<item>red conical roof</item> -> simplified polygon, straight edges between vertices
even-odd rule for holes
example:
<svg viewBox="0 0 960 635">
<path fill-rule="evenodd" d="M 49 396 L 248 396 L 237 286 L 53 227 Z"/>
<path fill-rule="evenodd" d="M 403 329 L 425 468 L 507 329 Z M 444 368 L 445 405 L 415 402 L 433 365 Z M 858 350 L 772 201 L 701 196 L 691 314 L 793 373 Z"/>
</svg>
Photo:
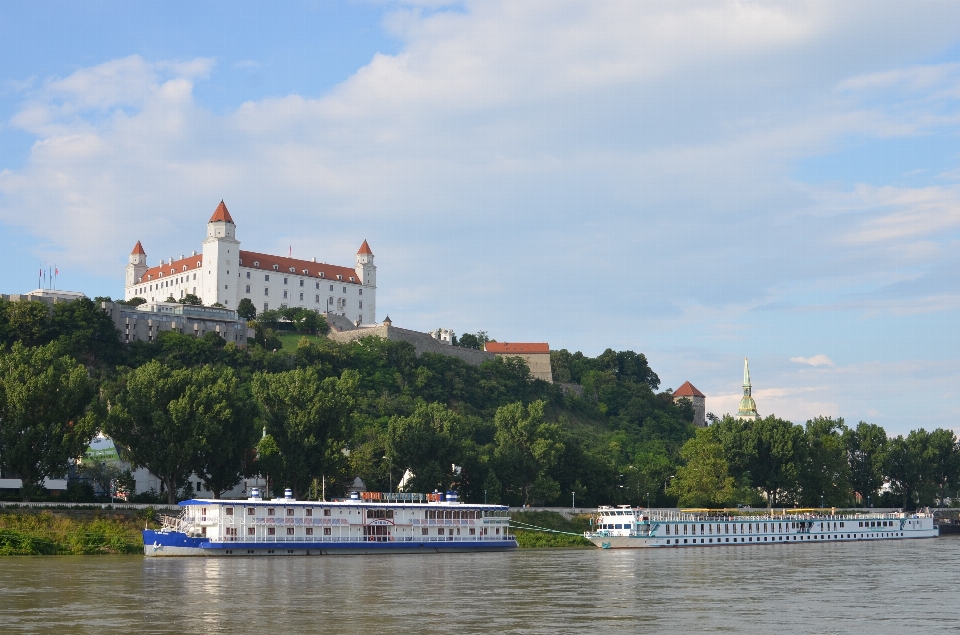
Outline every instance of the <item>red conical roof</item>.
<svg viewBox="0 0 960 635">
<path fill-rule="evenodd" d="M 674 397 L 704 397 L 706 396 L 688 381 L 679 387 L 676 391 L 672 393 Z"/>
<path fill-rule="evenodd" d="M 367 254 L 374 255 L 368 244 L 366 240 L 364 240 L 357 254 Z"/>
<path fill-rule="evenodd" d="M 131 253 L 131 255 L 139 254 L 140 255 L 146 255 L 145 251 L 144 250 L 140 241 L 138 241 Z"/>
<path fill-rule="evenodd" d="M 213 215 L 208 222 L 221 222 L 234 223 L 232 218 L 223 201 L 221 200 Z"/>
</svg>

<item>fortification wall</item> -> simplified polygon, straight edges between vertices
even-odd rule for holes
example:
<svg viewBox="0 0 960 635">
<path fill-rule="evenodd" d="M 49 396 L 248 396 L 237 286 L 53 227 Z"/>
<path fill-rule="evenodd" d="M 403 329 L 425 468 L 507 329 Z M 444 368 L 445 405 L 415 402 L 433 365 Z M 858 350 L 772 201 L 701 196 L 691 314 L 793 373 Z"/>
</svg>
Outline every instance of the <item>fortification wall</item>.
<svg viewBox="0 0 960 635">
<path fill-rule="evenodd" d="M 377 326 L 339 332 L 329 332 L 328 337 L 332 340 L 344 343 L 372 336 L 380 337 L 392 341 L 402 341 L 410 343 L 414 348 L 418 357 L 424 353 L 432 353 L 456 357 L 470 364 L 478 366 L 485 361 L 492 360 L 495 356 L 491 353 L 444 344 L 424 333 L 392 326 L 379 325 Z"/>
</svg>

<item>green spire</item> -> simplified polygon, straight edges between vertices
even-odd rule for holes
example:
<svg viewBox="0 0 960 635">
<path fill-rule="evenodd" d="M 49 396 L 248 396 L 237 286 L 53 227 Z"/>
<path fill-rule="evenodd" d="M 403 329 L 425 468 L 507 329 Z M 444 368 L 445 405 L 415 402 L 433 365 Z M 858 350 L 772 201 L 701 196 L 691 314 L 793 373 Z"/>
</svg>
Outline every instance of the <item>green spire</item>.
<svg viewBox="0 0 960 635">
<path fill-rule="evenodd" d="M 739 420 L 756 420 L 760 418 L 757 412 L 756 404 L 752 396 L 752 386 L 750 378 L 748 360 L 746 357 L 744 363 L 743 386 L 743 396 L 740 402 L 738 414 L 736 418 Z"/>
</svg>

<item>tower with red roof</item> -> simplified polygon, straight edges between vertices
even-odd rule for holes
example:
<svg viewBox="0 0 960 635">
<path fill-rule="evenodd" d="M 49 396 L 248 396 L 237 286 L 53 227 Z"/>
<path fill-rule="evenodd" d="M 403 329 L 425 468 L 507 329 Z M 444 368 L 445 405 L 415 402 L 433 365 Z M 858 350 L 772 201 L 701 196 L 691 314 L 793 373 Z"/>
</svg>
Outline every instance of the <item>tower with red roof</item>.
<svg viewBox="0 0 960 635">
<path fill-rule="evenodd" d="M 671 394 L 675 402 L 684 399 L 690 400 L 693 406 L 694 414 L 694 424 L 698 427 L 705 427 L 706 423 L 705 415 L 706 411 L 705 406 L 705 395 L 688 381 L 687 381 Z"/>
</svg>

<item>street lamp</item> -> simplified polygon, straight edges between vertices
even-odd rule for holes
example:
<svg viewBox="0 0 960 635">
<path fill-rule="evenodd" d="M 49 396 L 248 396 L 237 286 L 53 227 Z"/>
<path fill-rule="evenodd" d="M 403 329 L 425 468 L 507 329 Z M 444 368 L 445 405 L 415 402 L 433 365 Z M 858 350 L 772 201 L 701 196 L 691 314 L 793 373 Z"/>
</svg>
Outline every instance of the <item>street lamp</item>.
<svg viewBox="0 0 960 635">
<path fill-rule="evenodd" d="M 823 509 L 824 505 L 824 497 L 825 496 L 821 495 L 821 507 L 820 505 L 821 510 Z"/>
<path fill-rule="evenodd" d="M 868 508 L 872 507 L 871 503 L 871 499 L 870 495 L 868 495 L 867 500 L 868 504 L 867 506 Z"/>
<path fill-rule="evenodd" d="M 573 492 L 571 492 L 572 496 L 572 507 L 575 512 L 575 491 Z"/>
<path fill-rule="evenodd" d="M 484 493 L 484 504 L 487 504 L 487 491 L 485 488 Z"/>
<path fill-rule="evenodd" d="M 647 508 L 649 511 L 650 507 L 650 494 L 648 491 L 646 495 L 647 497 Z"/>
</svg>

